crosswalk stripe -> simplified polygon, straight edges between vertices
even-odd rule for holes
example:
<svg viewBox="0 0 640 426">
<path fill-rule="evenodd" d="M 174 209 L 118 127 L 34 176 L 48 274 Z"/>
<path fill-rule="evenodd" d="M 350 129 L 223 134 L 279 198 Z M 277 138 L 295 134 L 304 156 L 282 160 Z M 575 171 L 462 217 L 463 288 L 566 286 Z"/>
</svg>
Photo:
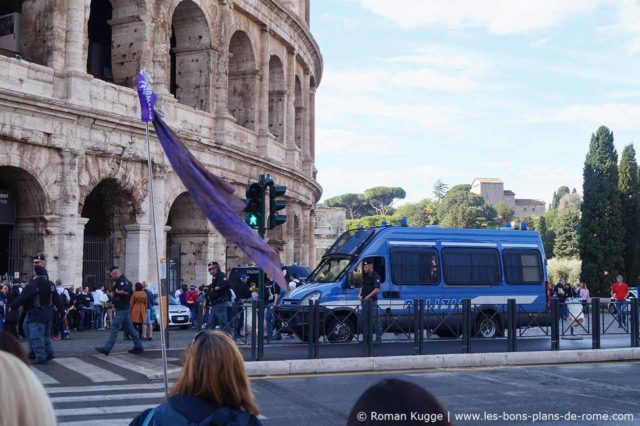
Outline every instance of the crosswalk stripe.
<svg viewBox="0 0 640 426">
<path fill-rule="evenodd" d="M 155 408 L 158 404 L 146 404 L 144 405 L 139 405 L 119 406 L 115 407 L 111 406 L 101 407 L 84 407 L 86 408 L 79 407 L 75 408 L 55 409 L 54 410 L 57 417 L 67 417 L 91 415 L 112 414 L 116 409 L 118 414 L 129 413 L 138 413 L 150 408 Z"/>
<path fill-rule="evenodd" d="M 47 394 L 79 393 L 92 392 L 104 392 L 126 390 L 137 390 L 160 389 L 164 388 L 164 383 L 143 383 L 141 384 L 131 384 L 109 385 L 80 386 L 62 387 L 57 386 L 53 387 L 46 387 Z M 174 384 L 173 383 L 169 383 L 170 387 Z"/>
<path fill-rule="evenodd" d="M 137 393 L 101 395 L 81 395 L 73 396 L 49 397 L 52 403 L 84 402 L 105 401 L 111 401 L 131 399 L 163 399 L 165 395 L 164 392 L 153 392 L 149 393 Z"/>
<path fill-rule="evenodd" d="M 38 369 L 39 368 L 32 367 L 32 370 L 40 382 L 41 384 L 45 385 L 60 384 L 57 380 Z"/>
<path fill-rule="evenodd" d="M 122 419 L 114 419 L 92 420 L 87 420 L 67 422 L 59 422 L 57 426 L 128 426 L 132 419 L 130 418 Z"/>
<path fill-rule="evenodd" d="M 70 357 L 66 358 L 55 358 L 53 361 L 86 377 L 93 383 L 105 382 L 126 381 L 127 379 L 111 371 L 102 368 L 75 357 Z"/>
<path fill-rule="evenodd" d="M 134 355 L 136 360 L 132 360 L 131 355 L 120 354 L 104 357 L 100 357 L 101 360 L 131 371 L 147 376 L 161 376 L 163 371 L 161 360 L 152 360 L 139 357 L 141 356 Z M 167 373 L 177 372 L 181 370 L 181 367 L 175 366 L 168 366 Z"/>
</svg>

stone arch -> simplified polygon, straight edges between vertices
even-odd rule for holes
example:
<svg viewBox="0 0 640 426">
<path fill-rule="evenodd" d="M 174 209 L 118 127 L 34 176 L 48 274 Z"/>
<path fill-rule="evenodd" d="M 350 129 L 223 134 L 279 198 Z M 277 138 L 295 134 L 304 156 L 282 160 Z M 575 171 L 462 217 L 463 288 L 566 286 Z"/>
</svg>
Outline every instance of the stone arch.
<svg viewBox="0 0 640 426">
<path fill-rule="evenodd" d="M 315 161 L 315 103 L 316 83 L 315 79 L 312 75 L 310 78 L 309 107 L 309 153 L 313 161 Z"/>
<path fill-rule="evenodd" d="M 213 56 L 213 46 L 211 36 L 211 30 L 206 16 L 201 8 L 191 0 L 182 0 L 176 7 L 173 12 L 171 23 L 170 52 L 170 74 L 169 85 L 170 91 L 180 103 L 204 111 L 211 111 L 212 77 L 212 70 L 214 66 Z"/>
<path fill-rule="evenodd" d="M 10 166 L 0 166 L 0 275 L 7 273 L 11 276 L 15 273 L 19 273 L 20 278 L 29 276 L 32 272 L 31 256 L 44 251 L 46 230 L 46 221 L 44 216 L 47 212 L 47 196 L 41 184 L 35 176 L 22 168 Z"/>
<path fill-rule="evenodd" d="M 296 146 L 301 149 L 302 148 L 303 134 L 304 136 L 303 126 L 304 118 L 304 106 L 302 92 L 302 85 L 299 77 L 296 74 L 295 81 L 295 96 L 294 100 L 295 112 L 295 119 L 294 138 Z"/>
<path fill-rule="evenodd" d="M 293 230 L 293 263 L 301 263 L 302 259 L 302 230 L 300 217 L 296 214 L 293 219 L 294 219 L 293 224 L 294 229 Z"/>
<path fill-rule="evenodd" d="M 126 268 L 127 232 L 127 225 L 131 225 L 136 223 L 137 210 L 133 196 L 119 181 L 113 178 L 108 178 L 99 182 L 90 192 L 83 201 L 81 208 L 81 217 L 87 219 L 84 229 L 83 258 L 83 270 L 82 275 L 83 285 L 94 287 L 101 285 L 111 285 L 105 274 L 106 269 L 113 265 Z"/>
<path fill-rule="evenodd" d="M 269 126 L 269 130 L 275 137 L 276 141 L 283 143 L 284 139 L 285 115 L 286 93 L 283 64 L 280 58 L 275 55 L 271 55 L 269 65 L 269 117 L 268 122 Z"/>
<path fill-rule="evenodd" d="M 228 53 L 229 57 L 228 66 L 228 108 L 230 113 L 236 120 L 238 124 L 251 130 L 255 130 L 256 114 L 256 97 L 258 81 L 258 72 L 252 42 L 245 31 L 237 30 L 230 39 Z"/>
<path fill-rule="evenodd" d="M 110 22 L 113 18 L 113 6 L 111 0 L 91 0 L 89 17 L 87 26 L 88 32 L 87 73 L 92 75 L 96 78 L 111 82 L 113 81 L 112 52 L 112 30 Z"/>
</svg>

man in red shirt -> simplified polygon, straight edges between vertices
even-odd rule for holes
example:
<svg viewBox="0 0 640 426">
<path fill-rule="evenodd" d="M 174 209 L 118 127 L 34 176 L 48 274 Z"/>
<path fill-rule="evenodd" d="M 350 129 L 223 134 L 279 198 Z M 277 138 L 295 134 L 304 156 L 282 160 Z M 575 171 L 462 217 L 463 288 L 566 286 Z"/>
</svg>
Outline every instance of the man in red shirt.
<svg viewBox="0 0 640 426">
<path fill-rule="evenodd" d="M 626 300 L 629 294 L 629 288 L 627 284 L 623 282 L 623 279 L 621 275 L 618 275 L 616 281 L 611 288 L 611 294 L 615 300 L 617 319 L 619 327 L 626 328 L 627 324 L 626 319 Z"/>
</svg>

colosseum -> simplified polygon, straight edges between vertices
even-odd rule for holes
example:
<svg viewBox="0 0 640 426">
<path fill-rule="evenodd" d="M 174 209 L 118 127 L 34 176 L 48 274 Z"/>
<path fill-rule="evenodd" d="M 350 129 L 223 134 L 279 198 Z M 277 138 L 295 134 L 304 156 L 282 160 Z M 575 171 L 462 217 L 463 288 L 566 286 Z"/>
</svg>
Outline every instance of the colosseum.
<svg viewBox="0 0 640 426">
<path fill-rule="evenodd" d="M 139 69 L 151 71 L 165 119 L 207 169 L 231 182 L 241 198 L 246 184 L 264 172 L 272 175 L 277 184 L 287 185 L 287 224 L 267 233 L 269 243 L 286 263 L 315 264 L 314 235 L 315 209 L 322 192 L 316 178 L 314 128 L 314 96 L 322 75 L 322 56 L 309 28 L 309 0 L 8 0 L 0 3 L 0 192 L 0 274 L 7 272 L 14 279 L 25 279 L 31 274 L 31 255 L 45 252 L 50 276 L 68 286 L 93 285 L 105 282 L 105 269 L 112 264 L 120 265 L 130 279 L 157 282 L 153 251 L 145 135 L 133 82 Z M 222 238 L 194 206 L 154 137 L 151 150 L 156 215 L 163 269 L 172 288 L 180 277 L 187 283 L 205 282 L 207 260 L 218 260 L 228 268 L 247 261 L 242 252 Z"/>
</svg>

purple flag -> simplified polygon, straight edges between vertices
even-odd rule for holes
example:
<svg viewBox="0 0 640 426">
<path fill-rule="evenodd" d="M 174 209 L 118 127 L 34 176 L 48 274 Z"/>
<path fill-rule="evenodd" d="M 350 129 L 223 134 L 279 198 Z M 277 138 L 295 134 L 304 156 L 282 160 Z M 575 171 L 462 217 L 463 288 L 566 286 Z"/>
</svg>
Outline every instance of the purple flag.
<svg viewBox="0 0 640 426">
<path fill-rule="evenodd" d="M 150 77 L 148 73 L 144 71 L 141 71 L 136 78 L 136 84 L 141 107 L 141 121 L 146 122 L 152 122 L 154 119 L 154 110 L 157 97 L 151 86 Z"/>
<path fill-rule="evenodd" d="M 268 277 L 278 283 L 282 289 L 288 290 L 288 286 L 282 273 L 279 257 L 266 242 L 261 239 L 244 221 L 240 214 L 245 207 L 245 201 L 235 195 L 233 187 L 225 180 L 211 173 L 194 157 L 183 143 L 153 110 L 155 96 L 147 80 L 140 73 L 138 77 L 138 91 L 143 112 L 146 104 L 152 107 L 147 117 L 151 117 L 160 142 L 175 172 L 179 176 L 197 207 L 210 221 L 221 235 L 228 240 L 233 242 L 239 247 L 259 266 L 264 270 Z"/>
</svg>

